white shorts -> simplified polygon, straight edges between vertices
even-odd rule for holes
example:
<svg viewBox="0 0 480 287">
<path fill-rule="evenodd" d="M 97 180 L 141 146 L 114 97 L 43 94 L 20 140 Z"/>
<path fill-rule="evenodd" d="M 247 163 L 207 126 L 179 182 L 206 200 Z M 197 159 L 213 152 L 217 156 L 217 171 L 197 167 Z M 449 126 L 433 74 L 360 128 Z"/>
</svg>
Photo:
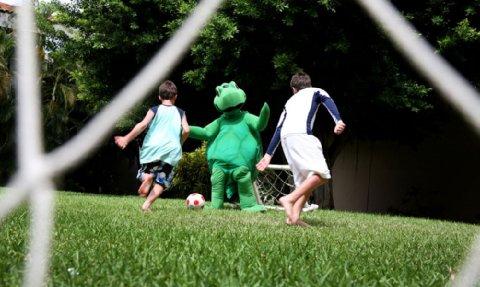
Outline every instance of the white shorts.
<svg viewBox="0 0 480 287">
<path fill-rule="evenodd" d="M 297 187 L 305 181 L 311 174 L 318 174 L 324 179 L 330 179 L 331 177 L 326 161 L 323 154 L 322 146 L 318 138 L 312 135 L 302 134 L 289 134 L 281 138 L 282 147 L 288 163 L 292 171 L 295 184 Z"/>
</svg>

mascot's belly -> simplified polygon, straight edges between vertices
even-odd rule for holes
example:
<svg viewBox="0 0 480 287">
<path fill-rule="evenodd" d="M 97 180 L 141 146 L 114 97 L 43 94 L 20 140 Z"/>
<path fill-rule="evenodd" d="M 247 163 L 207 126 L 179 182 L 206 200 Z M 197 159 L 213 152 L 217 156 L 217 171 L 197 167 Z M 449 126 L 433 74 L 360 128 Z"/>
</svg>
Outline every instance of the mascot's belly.
<svg viewBox="0 0 480 287">
<path fill-rule="evenodd" d="M 207 158 L 211 161 L 219 161 L 234 166 L 245 166 L 249 167 L 256 162 L 260 151 L 259 144 L 248 128 L 247 124 L 242 121 L 238 123 L 224 124 L 221 129 L 215 140 L 208 149 Z"/>
</svg>

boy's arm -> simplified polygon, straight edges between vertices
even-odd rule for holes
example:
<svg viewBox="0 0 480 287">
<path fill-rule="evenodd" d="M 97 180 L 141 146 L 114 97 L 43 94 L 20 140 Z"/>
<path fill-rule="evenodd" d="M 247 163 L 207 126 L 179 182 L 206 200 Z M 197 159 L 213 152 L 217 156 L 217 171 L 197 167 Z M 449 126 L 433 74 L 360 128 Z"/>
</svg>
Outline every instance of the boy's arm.
<svg viewBox="0 0 480 287">
<path fill-rule="evenodd" d="M 219 130 L 218 120 L 216 120 L 211 123 L 204 127 L 204 128 L 196 126 L 191 126 L 190 133 L 190 137 L 196 139 L 205 141 L 209 141 L 214 138 L 218 134 Z"/>
<path fill-rule="evenodd" d="M 314 96 L 317 103 L 322 103 L 332 117 L 336 125 L 335 125 L 334 129 L 334 133 L 338 135 L 342 133 L 344 130 L 346 126 L 344 122 L 342 120 L 339 112 L 337 107 L 335 103 L 331 97 L 327 95 L 325 95 L 318 91 L 319 92 L 316 92 Z"/>
<path fill-rule="evenodd" d="M 127 135 L 123 136 L 116 136 L 115 135 L 114 140 L 118 147 L 122 148 L 123 149 L 134 139 L 146 129 L 153 118 L 155 114 L 152 110 L 149 110 L 143 120 L 135 125 L 135 126 Z"/>
<path fill-rule="evenodd" d="M 346 126 L 346 125 L 341 119 L 340 122 L 339 120 L 334 128 L 334 133 L 338 135 L 340 135 L 345 130 Z"/>
<path fill-rule="evenodd" d="M 182 134 L 181 143 L 183 144 L 188 137 L 190 133 L 190 127 L 187 121 L 187 119 L 185 114 L 184 112 L 182 119 L 182 124 L 181 122 L 182 128 Z"/>
</svg>

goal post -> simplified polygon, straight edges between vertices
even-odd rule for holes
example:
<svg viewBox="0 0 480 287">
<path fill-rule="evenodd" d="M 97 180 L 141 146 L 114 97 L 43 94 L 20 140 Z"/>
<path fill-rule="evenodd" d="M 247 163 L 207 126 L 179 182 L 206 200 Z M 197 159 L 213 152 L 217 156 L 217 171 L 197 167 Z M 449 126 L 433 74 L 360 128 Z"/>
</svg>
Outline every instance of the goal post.
<svg viewBox="0 0 480 287">
<path fill-rule="evenodd" d="M 258 203 L 265 205 L 267 209 L 284 210 L 277 202 L 279 198 L 292 192 L 295 188 L 295 186 L 292 173 L 288 165 L 270 164 L 264 171 L 259 173 L 257 179 L 254 183 L 254 189 L 256 198 Z M 302 211 L 310 211 L 318 209 L 319 206 L 315 204 L 308 204 L 308 202 Z"/>
</svg>

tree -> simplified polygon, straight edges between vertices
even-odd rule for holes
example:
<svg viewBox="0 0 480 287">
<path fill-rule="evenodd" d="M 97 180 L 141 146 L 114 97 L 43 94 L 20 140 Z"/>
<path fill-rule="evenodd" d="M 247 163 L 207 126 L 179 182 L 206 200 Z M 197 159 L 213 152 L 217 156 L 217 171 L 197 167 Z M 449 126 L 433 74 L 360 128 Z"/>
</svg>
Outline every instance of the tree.
<svg viewBox="0 0 480 287">
<path fill-rule="evenodd" d="M 1 108 L 0 119 L 0 160 L 2 163 L 2 168 L 0 168 L 0 180 L 5 181 L 9 174 L 9 170 L 12 170 L 14 166 L 13 150 L 14 136 L 15 135 L 13 127 L 15 108 L 15 101 L 13 95 L 13 87 L 12 82 L 13 76 L 12 67 L 12 63 L 14 51 L 14 43 L 13 32 L 0 28 L 0 104 Z"/>
<path fill-rule="evenodd" d="M 42 33 L 38 33 L 38 59 L 41 64 L 40 69 L 43 119 L 47 150 L 57 146 L 73 135 L 81 124 L 76 116 L 72 116 L 72 111 L 79 115 L 83 109 L 79 106 L 75 106 L 77 94 L 76 84 L 70 76 L 70 64 L 65 62 L 62 51 L 53 51 L 54 47 L 50 46 L 47 40 L 49 29 L 53 29 L 48 23 L 43 9 L 39 8 L 37 17 L 39 26 Z M 2 164 L 0 171 L 0 179 L 3 183 L 13 174 L 15 165 L 14 149 L 15 137 L 14 122 L 16 110 L 14 92 L 14 71 L 13 67 L 15 42 L 13 30 L 0 29 L 0 104 L 2 108 L 0 115 L 1 130 L 0 157 Z"/>
</svg>

